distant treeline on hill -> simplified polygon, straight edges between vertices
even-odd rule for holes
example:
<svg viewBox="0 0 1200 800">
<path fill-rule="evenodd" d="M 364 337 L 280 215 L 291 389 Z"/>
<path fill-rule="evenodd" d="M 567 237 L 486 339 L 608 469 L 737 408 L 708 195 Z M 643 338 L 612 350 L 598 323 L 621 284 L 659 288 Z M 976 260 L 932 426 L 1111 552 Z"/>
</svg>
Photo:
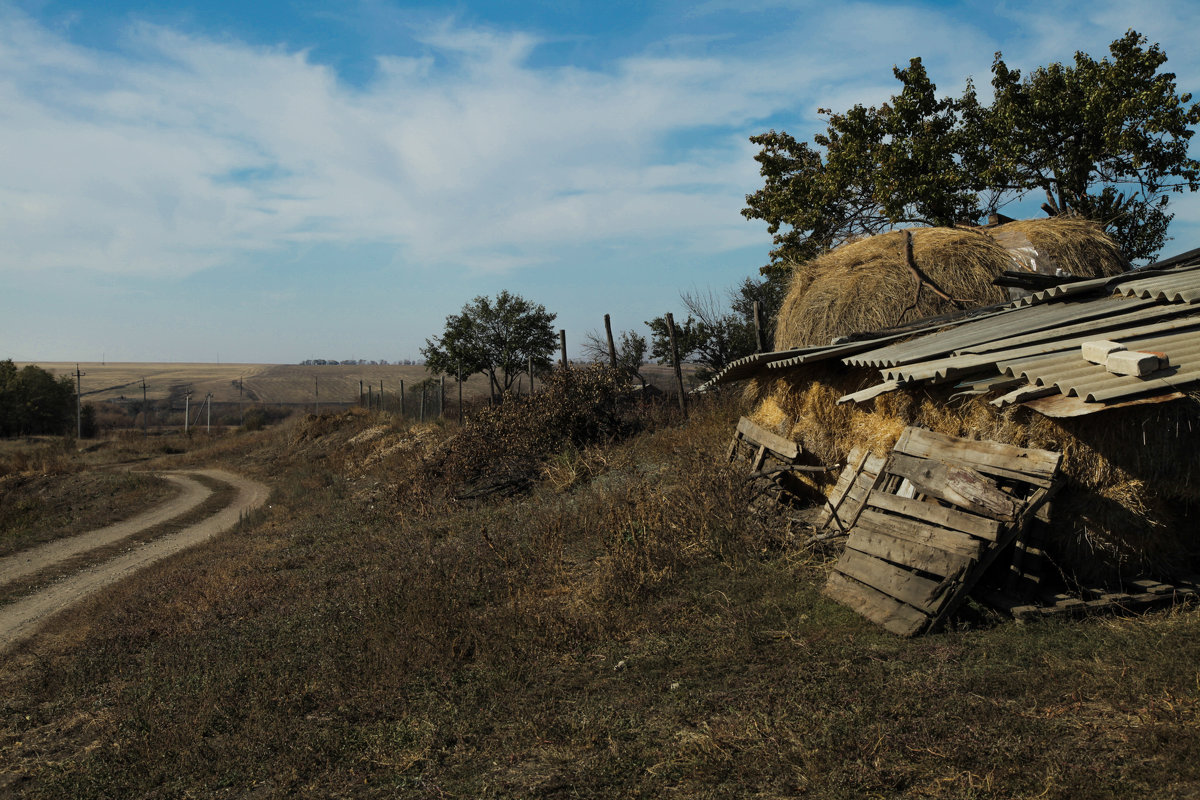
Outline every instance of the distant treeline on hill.
<svg viewBox="0 0 1200 800">
<path fill-rule="evenodd" d="M 304 366 L 341 365 L 357 366 L 362 365 L 404 365 L 408 366 L 415 365 L 424 365 L 424 360 L 404 359 L 391 362 L 385 359 L 374 360 L 358 359 L 337 360 L 315 359 L 306 359 L 299 363 Z"/>
</svg>

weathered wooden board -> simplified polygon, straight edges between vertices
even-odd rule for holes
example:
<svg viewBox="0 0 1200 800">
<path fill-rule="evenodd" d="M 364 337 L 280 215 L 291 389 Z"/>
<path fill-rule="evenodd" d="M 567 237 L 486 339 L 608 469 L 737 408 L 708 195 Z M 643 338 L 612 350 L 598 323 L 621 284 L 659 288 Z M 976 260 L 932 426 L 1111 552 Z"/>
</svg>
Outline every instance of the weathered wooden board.
<svg viewBox="0 0 1200 800">
<path fill-rule="evenodd" d="M 901 476 L 913 484 L 918 493 L 938 498 L 968 511 L 1000 520 L 1009 521 L 1013 520 L 1022 504 L 1018 499 L 1004 492 L 988 477 L 968 466 L 948 463 L 938 460 L 915 457 L 901 453 L 893 453 L 886 468 L 890 474 Z"/>
<path fill-rule="evenodd" d="M 853 525 L 863 507 L 865 500 L 877 481 L 885 459 L 854 447 L 847 459 L 847 463 L 818 518 L 818 527 L 825 528 L 832 522 L 835 514 L 842 528 L 847 529 Z"/>
<path fill-rule="evenodd" d="M 875 491 L 870 496 L 867 501 L 868 508 L 875 508 L 905 516 L 924 520 L 948 528 L 964 532 L 991 541 L 995 541 L 999 533 L 1001 525 L 999 521 L 937 505 Z"/>
<path fill-rule="evenodd" d="M 902 434 L 895 447 L 895 452 L 922 458 L 942 460 L 966 465 L 980 472 L 997 477 L 1015 478 L 1040 486 L 1049 486 L 1061 462 L 1061 454 L 1045 450 L 1023 448 L 995 442 L 965 440 L 910 426 Z"/>
<path fill-rule="evenodd" d="M 987 543 L 964 533 L 931 525 L 922 521 L 892 516 L 873 509 L 867 509 L 860 516 L 854 532 L 863 531 L 888 534 L 896 538 L 918 544 L 925 545 L 969 558 L 977 558 Z"/>
<path fill-rule="evenodd" d="M 966 569 L 973 563 L 970 557 L 931 546 L 898 538 L 887 532 L 861 530 L 856 528 L 852 549 L 898 564 L 908 565 L 927 573 L 939 576 L 948 576 L 957 574 Z M 850 548 L 849 540 L 846 547 Z"/>
<path fill-rule="evenodd" d="M 869 620 L 900 636 L 915 636 L 928 624 L 928 617 L 922 612 L 860 582 L 834 571 L 824 587 L 824 594 L 831 599 L 849 608 Z"/>
<path fill-rule="evenodd" d="M 746 417 L 742 417 L 739 421 L 737 428 L 738 433 L 755 444 L 763 446 L 782 459 L 789 462 L 794 461 L 799 457 L 800 449 L 798 444 L 766 429 Z"/>
<path fill-rule="evenodd" d="M 874 588 L 895 599 L 919 609 L 928 614 L 937 613 L 947 592 L 951 587 L 949 583 L 930 580 L 888 562 L 849 548 L 838 562 L 837 571 Z"/>
</svg>

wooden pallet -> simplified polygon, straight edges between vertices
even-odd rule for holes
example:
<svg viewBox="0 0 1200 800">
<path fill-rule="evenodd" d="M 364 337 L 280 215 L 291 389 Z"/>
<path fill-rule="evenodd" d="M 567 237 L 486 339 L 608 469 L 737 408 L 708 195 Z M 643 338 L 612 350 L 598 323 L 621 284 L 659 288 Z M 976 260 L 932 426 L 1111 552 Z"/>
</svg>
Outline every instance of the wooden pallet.
<svg viewBox="0 0 1200 800">
<path fill-rule="evenodd" d="M 798 444 L 766 429 L 746 417 L 741 417 L 727 453 L 727 460 L 731 462 L 736 458 L 740 446 L 750 446 L 754 451 L 751 463 L 751 472 L 761 470 L 767 457 L 771 456 L 785 464 L 794 464 L 798 459 L 801 451 Z"/>
<path fill-rule="evenodd" d="M 905 430 L 884 464 L 854 522 L 843 553 L 824 588 L 826 595 L 896 634 L 910 636 L 937 629 L 972 588 L 990 564 L 1024 532 L 1038 510 L 1058 489 L 1061 454 L 996 443 L 960 439 L 910 427 Z"/>
<path fill-rule="evenodd" d="M 816 525 L 819 532 L 831 527 L 845 534 L 855 523 L 871 490 L 875 488 L 886 460 L 858 447 L 852 449 L 838 481 L 817 518 Z"/>
</svg>

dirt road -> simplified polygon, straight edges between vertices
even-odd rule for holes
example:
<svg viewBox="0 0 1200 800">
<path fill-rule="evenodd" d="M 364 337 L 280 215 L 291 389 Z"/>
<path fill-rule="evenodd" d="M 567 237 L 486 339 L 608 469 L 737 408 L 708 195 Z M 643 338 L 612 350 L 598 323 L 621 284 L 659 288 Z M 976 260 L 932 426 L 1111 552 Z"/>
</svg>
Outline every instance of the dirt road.
<svg viewBox="0 0 1200 800">
<path fill-rule="evenodd" d="M 40 591 L 0 608 L 0 651 L 33 632 L 43 619 L 139 569 L 201 542 L 234 526 L 242 515 L 262 505 L 270 490 L 262 484 L 222 470 L 210 469 L 167 473 L 162 476 L 184 488 L 181 493 L 154 509 L 128 521 L 57 542 L 53 542 L 0 560 L 0 585 L 46 568 L 88 550 L 106 545 L 181 515 L 202 502 L 211 491 L 187 475 L 203 475 L 236 488 L 236 496 L 228 506 L 209 517 L 180 531 L 161 537 L 79 572 Z"/>
</svg>

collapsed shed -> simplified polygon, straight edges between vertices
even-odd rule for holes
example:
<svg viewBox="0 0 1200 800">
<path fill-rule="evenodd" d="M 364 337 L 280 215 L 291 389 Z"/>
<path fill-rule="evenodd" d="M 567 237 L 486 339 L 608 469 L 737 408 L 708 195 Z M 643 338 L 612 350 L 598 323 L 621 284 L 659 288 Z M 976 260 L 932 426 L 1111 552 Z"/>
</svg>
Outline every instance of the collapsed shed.
<svg viewBox="0 0 1200 800">
<path fill-rule="evenodd" d="M 784 348 L 732 363 L 709 383 L 749 380 L 753 424 L 792 442 L 813 461 L 829 464 L 887 458 L 907 429 L 921 429 L 943 436 L 1061 454 L 1061 485 L 1036 532 L 1049 569 L 1065 586 L 1117 589 L 1135 579 L 1180 579 L 1200 567 L 1200 500 L 1200 252 L 1169 260 L 1162 268 L 1123 272 L 1114 247 L 1097 240 L 1094 230 L 1055 253 L 1045 240 L 986 265 L 936 260 L 953 258 L 955 236 L 969 236 L 971 253 L 990 248 L 991 231 L 891 233 L 849 245 L 824 257 L 834 272 L 826 276 L 816 261 L 798 270 L 778 325 L 776 340 Z M 1046 287 L 1015 299 L 996 298 L 991 280 L 1014 267 L 1031 272 L 1029 285 Z M 789 477 L 829 496 L 839 491 L 834 481 L 806 472 Z M 1038 223 L 1022 223 L 1025 242 L 1036 243 Z M 863 332 L 867 322 L 882 318 L 900 323 Z M 1096 342 L 1109 342 L 1124 350 L 1109 354 Z M 836 284 L 846 293 L 835 301 L 826 299 Z M 914 309 L 943 316 L 913 320 Z M 1132 370 L 1120 367 L 1121 359 L 1142 363 Z M 946 505 L 922 492 L 918 499 Z M 1083 253 L 1076 262 L 1061 252 Z M 856 248 L 865 260 L 849 260 Z"/>
</svg>

